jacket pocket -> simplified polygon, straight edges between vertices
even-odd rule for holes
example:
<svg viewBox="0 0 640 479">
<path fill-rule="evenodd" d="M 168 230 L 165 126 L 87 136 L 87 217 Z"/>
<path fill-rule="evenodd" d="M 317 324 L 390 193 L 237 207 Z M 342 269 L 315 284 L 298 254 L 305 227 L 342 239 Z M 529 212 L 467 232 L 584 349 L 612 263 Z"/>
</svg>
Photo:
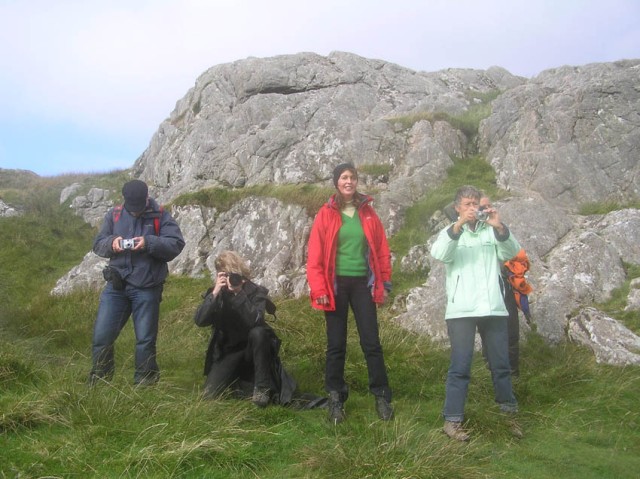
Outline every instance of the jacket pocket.
<svg viewBox="0 0 640 479">
<path fill-rule="evenodd" d="M 456 278 L 456 281 L 451 298 L 451 303 L 455 303 L 455 298 L 457 291 L 458 286 L 459 284 L 460 276 L 459 274 Z"/>
</svg>

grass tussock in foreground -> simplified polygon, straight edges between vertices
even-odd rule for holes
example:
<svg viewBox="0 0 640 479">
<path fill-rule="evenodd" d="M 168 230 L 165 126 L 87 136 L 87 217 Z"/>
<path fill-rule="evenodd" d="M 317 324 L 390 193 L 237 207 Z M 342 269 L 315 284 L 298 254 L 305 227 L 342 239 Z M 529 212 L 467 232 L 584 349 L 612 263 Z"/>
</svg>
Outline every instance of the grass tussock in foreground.
<svg viewBox="0 0 640 479">
<path fill-rule="evenodd" d="M 87 291 L 56 299 L 48 294 L 57 279 L 79 262 L 88 249 L 96 232 L 54 201 L 59 191 L 21 217 L 0 219 L 3 235 L 0 258 L 0 477 L 236 478 L 581 478 L 632 478 L 640 468 L 640 377 L 637 367 L 616 368 L 597 364 L 588 350 L 568 343 L 551 346 L 532 333 L 521 347 L 521 376 L 514 382 L 525 439 L 515 440 L 494 404 L 490 375 L 479 356 L 474 362 L 466 413 L 473 440 L 465 444 L 453 442 L 441 433 L 441 413 L 449 351 L 395 325 L 390 307 L 380 309 L 381 334 L 397 416 L 390 424 L 378 421 L 368 389 L 366 368 L 352 321 L 350 325 L 346 376 L 352 390 L 346 405 L 347 421 L 336 428 L 327 423 L 325 410 L 301 410 L 272 406 L 259 410 L 248 402 L 231 399 L 204 401 L 201 397 L 203 358 L 209 336 L 208 328 L 197 328 L 191 319 L 209 280 L 171 277 L 167 283 L 162 304 L 158 349 L 162 378 L 152 389 L 132 386 L 134 339 L 130 322 L 116 344 L 117 371 L 114 381 L 87 388 L 92 328 L 98 304 L 98 292 Z M 304 392 L 322 395 L 325 336 L 323 315 L 310 309 L 307 299 L 277 299 L 279 320 L 271 323 L 283 341 L 282 360 Z M 607 312 L 619 316 L 621 306 L 615 294 Z M 472 161 L 456 166 L 482 173 Z M 628 267 L 630 276 L 639 274 L 634 267 Z"/>
</svg>

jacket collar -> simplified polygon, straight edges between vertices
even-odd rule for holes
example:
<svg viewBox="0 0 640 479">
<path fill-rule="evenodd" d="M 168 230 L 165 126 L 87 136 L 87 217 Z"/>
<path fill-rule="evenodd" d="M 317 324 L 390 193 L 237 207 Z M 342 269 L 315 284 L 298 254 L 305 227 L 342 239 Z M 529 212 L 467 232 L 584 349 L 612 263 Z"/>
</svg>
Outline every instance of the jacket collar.
<svg viewBox="0 0 640 479">
<path fill-rule="evenodd" d="M 329 208 L 336 210 L 338 210 L 338 204 L 336 198 L 338 193 L 334 193 L 329 199 L 326 204 Z M 369 196 L 370 195 L 360 193 L 363 199 L 358 209 L 360 209 L 364 206 L 372 202 L 373 201 L 373 197 Z"/>
</svg>

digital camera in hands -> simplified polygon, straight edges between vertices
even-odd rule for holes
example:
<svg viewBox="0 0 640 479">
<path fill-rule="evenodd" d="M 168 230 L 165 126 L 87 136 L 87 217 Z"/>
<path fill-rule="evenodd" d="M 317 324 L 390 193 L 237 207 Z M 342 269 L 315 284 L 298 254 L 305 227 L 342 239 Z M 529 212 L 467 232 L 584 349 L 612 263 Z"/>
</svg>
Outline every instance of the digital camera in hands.
<svg viewBox="0 0 640 479">
<path fill-rule="evenodd" d="M 133 249 L 136 245 L 136 241 L 132 238 L 130 239 L 124 239 L 120 240 L 120 248 L 124 250 Z"/>
<path fill-rule="evenodd" d="M 486 206 L 481 206 L 475 213 L 476 219 L 479 221 L 485 221 L 489 218 L 489 214 L 486 210 Z"/>
<path fill-rule="evenodd" d="M 239 287 L 242 283 L 243 278 L 241 274 L 231 272 L 230 273 L 226 273 L 226 276 L 228 280 L 228 284 L 232 287 L 235 288 Z"/>
</svg>

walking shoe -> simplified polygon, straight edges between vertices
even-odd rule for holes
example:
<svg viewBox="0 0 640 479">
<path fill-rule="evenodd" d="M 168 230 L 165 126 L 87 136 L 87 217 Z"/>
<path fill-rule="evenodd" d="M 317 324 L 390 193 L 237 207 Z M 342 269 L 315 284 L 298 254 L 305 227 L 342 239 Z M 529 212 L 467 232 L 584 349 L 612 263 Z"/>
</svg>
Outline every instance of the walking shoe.
<svg viewBox="0 0 640 479">
<path fill-rule="evenodd" d="M 252 400 L 253 404 L 261 408 L 263 408 L 267 406 L 270 400 L 270 393 L 269 389 L 260 388 L 256 387 L 253 391 Z"/>
<path fill-rule="evenodd" d="M 468 433 L 463 429 L 461 422 L 447 421 L 445 420 L 444 424 L 443 431 L 446 434 L 451 438 L 460 441 L 468 441 L 470 437 Z"/>
<path fill-rule="evenodd" d="M 345 420 L 345 413 L 343 408 L 343 404 L 340 398 L 340 394 L 336 391 L 332 391 L 329 393 L 328 410 L 328 416 L 329 420 L 333 425 L 337 425 Z"/>
<path fill-rule="evenodd" d="M 388 421 L 394 418 L 394 412 L 393 408 L 389 402 L 382 396 L 377 396 L 375 402 L 376 410 L 378 415 L 380 419 L 384 421 Z"/>
</svg>

